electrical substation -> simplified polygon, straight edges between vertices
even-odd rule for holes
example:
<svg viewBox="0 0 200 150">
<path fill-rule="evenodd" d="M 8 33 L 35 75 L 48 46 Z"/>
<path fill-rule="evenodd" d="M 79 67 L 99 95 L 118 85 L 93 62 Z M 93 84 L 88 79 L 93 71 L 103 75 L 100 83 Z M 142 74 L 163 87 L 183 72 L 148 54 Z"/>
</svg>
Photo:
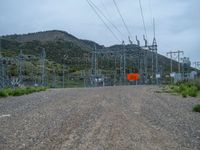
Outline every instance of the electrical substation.
<svg viewBox="0 0 200 150">
<path fill-rule="evenodd" d="M 124 34 L 111 20 L 106 13 L 99 8 L 92 0 L 86 0 L 92 10 L 100 20 L 108 31 L 119 44 L 109 47 L 100 46 L 93 42 L 89 52 L 85 53 L 86 57 L 82 58 L 82 56 L 78 54 L 70 57 L 67 53 L 58 58 L 63 61 L 56 65 L 52 68 L 49 68 L 48 59 L 48 53 L 45 48 L 41 47 L 37 49 L 38 51 L 37 56 L 27 54 L 22 47 L 16 51 L 17 55 L 11 57 L 3 55 L 2 48 L 4 48 L 3 37 L 0 38 L 0 87 L 2 88 L 6 87 L 29 86 L 48 86 L 53 88 L 60 87 L 66 88 L 73 81 L 81 82 L 81 87 L 115 86 L 124 85 L 157 85 L 165 83 L 194 79 L 197 75 L 200 67 L 200 62 L 194 62 L 195 68 L 191 68 L 191 63 L 188 57 L 182 57 L 184 52 L 180 50 L 176 51 L 170 51 L 166 54 L 171 58 L 164 58 L 158 52 L 158 45 L 156 39 L 156 30 L 155 19 L 152 15 L 152 29 L 153 37 L 152 41 L 148 41 L 146 25 L 141 0 L 139 0 L 139 5 L 144 31 L 143 39 L 142 40 L 135 36 L 135 42 L 133 41 L 133 37 L 127 24 L 116 1 L 114 0 L 113 1 L 114 6 L 123 26 L 127 36 L 126 38 L 129 43 L 124 43 Z M 131 74 L 135 74 L 139 77 L 134 80 L 126 78 Z M 77 65 L 75 70 L 73 65 Z M 60 69 L 58 72 L 59 65 L 61 65 Z"/>
</svg>

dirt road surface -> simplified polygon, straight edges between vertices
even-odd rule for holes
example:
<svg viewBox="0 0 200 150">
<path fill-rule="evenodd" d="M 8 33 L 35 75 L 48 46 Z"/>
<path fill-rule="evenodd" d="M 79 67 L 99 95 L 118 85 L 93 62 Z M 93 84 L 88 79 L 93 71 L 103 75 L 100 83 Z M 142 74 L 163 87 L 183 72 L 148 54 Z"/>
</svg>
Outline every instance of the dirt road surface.
<svg viewBox="0 0 200 150">
<path fill-rule="evenodd" d="M 186 98 L 184 99 L 180 96 L 175 96 L 165 93 L 158 93 L 159 88 L 151 86 L 126 86 L 122 87 L 112 87 L 73 89 L 51 89 L 47 91 L 19 97 L 9 97 L 4 99 L 0 99 L 0 149 L 3 150 L 76 150 L 200 150 L 200 114 L 192 112 L 192 107 L 200 102 L 199 98 Z"/>
</svg>

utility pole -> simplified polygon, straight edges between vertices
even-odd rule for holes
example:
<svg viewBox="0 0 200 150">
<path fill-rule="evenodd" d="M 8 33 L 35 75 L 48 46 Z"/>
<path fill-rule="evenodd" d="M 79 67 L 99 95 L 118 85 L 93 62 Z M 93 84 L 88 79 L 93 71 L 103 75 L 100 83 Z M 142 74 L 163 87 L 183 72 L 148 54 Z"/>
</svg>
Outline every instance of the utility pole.
<svg viewBox="0 0 200 150">
<path fill-rule="evenodd" d="M 145 84 L 147 84 L 148 74 L 147 60 L 147 55 L 148 57 L 147 52 L 147 50 L 144 50 L 144 66 L 145 80 Z"/>
<path fill-rule="evenodd" d="M 114 68 L 115 66 L 114 77 L 114 85 L 116 85 L 117 81 L 117 69 L 116 71 L 117 65 L 117 60 L 116 55 L 115 53 L 115 57 L 114 64 L 115 62 Z"/>
<path fill-rule="evenodd" d="M 120 54 L 120 85 L 122 85 L 123 81 L 123 56 L 121 52 Z"/>
<path fill-rule="evenodd" d="M 30 74 L 31 77 L 31 81 L 34 86 L 34 67 L 33 63 L 31 69 L 30 67 L 31 71 L 30 69 L 31 75 Z"/>
<path fill-rule="evenodd" d="M 19 77 L 20 83 L 23 83 L 23 72 L 24 62 L 23 64 L 24 58 L 22 49 L 20 49 L 19 60 Z"/>
<path fill-rule="evenodd" d="M 44 48 L 42 49 L 41 58 L 41 85 L 44 86 L 45 86 L 45 65 L 46 53 Z"/>
<path fill-rule="evenodd" d="M 96 48 L 96 44 L 94 44 L 94 48 L 92 52 L 92 57 L 91 64 L 92 68 L 91 73 L 91 82 L 92 86 L 96 86 L 97 82 L 96 84 L 97 80 L 96 82 L 97 72 L 97 55 L 96 57 L 97 53 Z"/>
<path fill-rule="evenodd" d="M 55 88 L 57 87 L 57 81 L 55 68 L 53 68 L 53 86 L 52 84 L 53 88 Z"/>
<path fill-rule="evenodd" d="M 153 40 L 152 49 L 153 53 L 155 53 L 156 54 L 155 59 L 155 64 L 156 62 L 155 69 L 155 75 L 159 74 L 158 73 L 158 54 L 157 50 L 158 52 L 157 45 L 156 37 L 155 28 L 155 20 L 153 17 L 153 28 L 154 36 Z M 158 84 L 158 77 L 156 77 L 156 84 Z"/>
<path fill-rule="evenodd" d="M 171 84 L 173 81 L 171 74 L 173 71 L 173 54 L 172 56 L 173 52 L 171 51 L 169 52 L 167 52 L 167 56 L 170 55 L 170 72 Z"/>
<path fill-rule="evenodd" d="M 123 41 L 123 75 L 124 85 L 126 81 L 126 51 L 125 44 Z"/>
<path fill-rule="evenodd" d="M 178 55 L 178 70 L 180 74 L 181 71 L 181 67 L 180 64 L 181 66 L 180 61 L 180 55 L 183 54 L 184 54 L 184 52 L 179 50 L 177 51 Z"/>
<path fill-rule="evenodd" d="M 154 76 L 155 76 L 154 73 L 154 51 L 153 46 L 148 46 L 148 42 L 144 34 L 143 37 L 143 38 L 145 42 L 145 47 L 149 47 L 148 48 L 151 52 L 152 59 L 150 60 L 152 60 L 151 65 L 151 67 L 152 71 L 151 69 L 152 81 L 153 84 Z"/>
<path fill-rule="evenodd" d="M 173 55 L 171 54 L 174 54 L 170 51 L 171 52 L 167 52 L 167 56 L 170 55 L 170 70 L 172 74 L 173 71 Z"/>
<path fill-rule="evenodd" d="M 85 70 L 83 70 L 83 74 L 84 82 L 84 87 L 86 87 L 86 74 Z"/>
<path fill-rule="evenodd" d="M 94 45 L 94 48 L 92 52 L 92 75 L 96 76 L 97 74 L 97 58 L 96 45 Z"/>
<path fill-rule="evenodd" d="M 62 70 L 62 75 L 63 73 L 62 80 L 62 85 L 63 89 L 65 86 L 64 82 L 65 84 L 65 70 L 64 72 L 65 67 L 63 63 Z"/>
<path fill-rule="evenodd" d="M 145 43 L 144 50 L 143 48 L 144 52 L 144 67 L 145 77 L 145 81 L 147 84 L 147 80 L 148 68 L 148 50 L 150 50 L 151 52 L 152 48 L 151 47 L 153 46 L 148 46 L 148 42 L 144 35 L 143 34 L 143 39 Z M 154 64 L 153 61 L 154 63 L 153 58 L 153 51 L 152 53 L 152 63 L 151 61 L 152 65 L 151 63 L 152 67 L 151 65 L 152 71 L 152 79 L 153 77 L 153 66 Z"/>
<path fill-rule="evenodd" d="M 158 59 L 157 48 L 157 44 L 156 39 L 154 36 L 152 47 L 152 54 L 154 55 L 155 53 L 155 74 L 156 80 L 156 84 L 158 84 L 158 77 L 156 77 L 156 76 L 158 73 Z M 152 70 L 154 73 L 154 67 L 153 69 L 154 63 L 152 63 Z M 152 61 L 154 58 L 153 56 Z"/>
<path fill-rule="evenodd" d="M 62 83 L 63 89 L 65 86 L 65 61 L 67 57 L 67 55 L 64 55 L 62 62 Z"/>
<path fill-rule="evenodd" d="M 0 83 L 1 81 L 0 85 L 2 85 L 2 89 L 3 88 L 5 84 L 4 79 L 4 70 L 3 57 L 1 51 L 1 36 L 0 39 L 0 67 L 1 71 L 0 74 L 1 72 L 0 76 L 1 80 Z"/>
<path fill-rule="evenodd" d="M 3 73 L 3 60 L 1 50 L 1 36 L 0 38 L 0 67 L 1 71 L 0 74 L 0 78 L 3 78 L 3 75 L 2 77 Z"/>
<path fill-rule="evenodd" d="M 126 63 L 125 48 L 125 44 L 123 40 L 122 42 L 122 49 L 120 53 L 120 84 L 122 84 L 120 85 L 125 84 L 126 76 Z"/>
<path fill-rule="evenodd" d="M 95 65 L 94 63 L 94 68 L 95 72 L 94 70 L 95 77 L 97 74 L 97 58 L 96 47 L 96 43 L 94 46 L 94 61 Z"/>
<path fill-rule="evenodd" d="M 0 39 L 0 59 L 2 57 L 1 50 L 1 36 Z"/>
<path fill-rule="evenodd" d="M 35 67 L 35 71 L 34 80 L 34 86 L 37 86 L 38 85 L 37 80 L 38 75 L 38 71 L 37 67 Z"/>
<path fill-rule="evenodd" d="M 148 66 L 147 59 L 148 55 L 146 54 L 148 54 L 148 50 L 146 49 L 149 49 L 148 44 L 147 46 L 148 42 L 145 37 L 144 35 L 143 37 L 143 41 L 144 39 L 145 45 L 144 46 L 140 46 L 140 42 L 137 37 L 136 35 L 136 37 L 137 45 L 141 48 L 140 52 L 142 61 L 141 59 L 141 61 L 143 65 L 139 67 L 143 67 L 141 68 L 143 69 L 139 68 L 144 71 L 143 72 L 144 84 L 147 84 L 148 68 L 147 70 Z M 142 71 L 141 72 L 142 74 Z"/>
</svg>

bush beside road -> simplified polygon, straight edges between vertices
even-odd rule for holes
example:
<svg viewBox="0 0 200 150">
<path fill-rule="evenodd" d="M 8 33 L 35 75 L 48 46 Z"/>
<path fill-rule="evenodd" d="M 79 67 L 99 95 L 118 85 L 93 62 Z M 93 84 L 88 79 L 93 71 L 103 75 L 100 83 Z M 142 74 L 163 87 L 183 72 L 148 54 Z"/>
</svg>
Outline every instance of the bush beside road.
<svg viewBox="0 0 200 150">
<path fill-rule="evenodd" d="M 0 98 L 3 97 L 14 96 L 18 96 L 30 94 L 36 92 L 44 91 L 48 88 L 44 87 L 23 87 L 21 88 L 9 88 L 1 89 L 0 92 Z"/>
</svg>

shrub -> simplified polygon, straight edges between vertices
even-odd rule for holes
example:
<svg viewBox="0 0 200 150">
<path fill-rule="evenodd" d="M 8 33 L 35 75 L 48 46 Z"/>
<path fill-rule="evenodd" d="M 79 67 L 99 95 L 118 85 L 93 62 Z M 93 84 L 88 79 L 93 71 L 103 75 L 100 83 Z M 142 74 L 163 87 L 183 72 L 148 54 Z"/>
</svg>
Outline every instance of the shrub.
<svg viewBox="0 0 200 150">
<path fill-rule="evenodd" d="M 185 99 L 187 96 L 187 91 L 183 91 L 182 94 L 182 95 Z"/>
<path fill-rule="evenodd" d="M 40 87 L 39 90 L 42 91 L 46 91 L 48 89 L 45 87 Z"/>
<path fill-rule="evenodd" d="M 178 92 L 176 93 L 180 93 L 180 88 L 178 86 L 174 86 L 173 91 Z"/>
<path fill-rule="evenodd" d="M 34 87 L 27 87 L 26 91 L 27 89 L 27 94 L 29 94 L 35 92 L 36 92 L 36 88 Z"/>
<path fill-rule="evenodd" d="M 195 81 L 195 84 L 194 84 L 198 89 L 200 92 L 200 81 Z"/>
<path fill-rule="evenodd" d="M 0 97 L 7 97 L 8 95 L 5 90 L 1 90 L 0 93 Z"/>
<path fill-rule="evenodd" d="M 187 85 L 181 84 L 179 88 L 179 92 L 187 91 L 188 89 Z"/>
<path fill-rule="evenodd" d="M 198 93 L 198 88 L 197 87 L 193 85 L 193 87 L 192 85 L 189 89 L 188 87 L 188 95 L 192 97 L 197 97 Z"/>
<path fill-rule="evenodd" d="M 193 111 L 196 112 L 200 112 L 200 105 L 197 105 L 193 107 Z"/>
<path fill-rule="evenodd" d="M 23 88 L 18 88 L 14 90 L 13 91 L 13 96 L 18 96 L 25 95 L 26 94 L 26 90 Z"/>
<path fill-rule="evenodd" d="M 15 96 L 19 96 L 32 93 L 37 92 L 44 91 L 48 88 L 44 87 L 25 87 L 27 88 L 23 87 L 25 88 L 15 88 L 17 89 L 7 88 L 0 91 L 0 97 Z"/>
<path fill-rule="evenodd" d="M 8 96 L 12 96 L 13 94 L 13 89 L 11 88 L 7 88 L 3 90 L 7 93 Z"/>
</svg>

